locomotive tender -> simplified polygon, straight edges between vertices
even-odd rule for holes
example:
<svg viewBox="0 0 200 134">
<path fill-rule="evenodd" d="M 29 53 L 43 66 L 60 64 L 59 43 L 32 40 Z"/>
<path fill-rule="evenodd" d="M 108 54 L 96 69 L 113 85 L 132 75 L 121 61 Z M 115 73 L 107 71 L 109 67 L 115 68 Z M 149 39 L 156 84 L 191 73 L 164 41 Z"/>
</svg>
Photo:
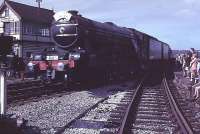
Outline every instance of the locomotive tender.
<svg viewBox="0 0 200 134">
<path fill-rule="evenodd" d="M 59 12 L 54 15 L 55 20 L 52 25 L 51 31 L 53 40 L 58 47 L 64 49 L 69 58 L 75 60 L 75 66 L 70 76 L 72 80 L 77 81 L 88 81 L 101 79 L 106 80 L 120 78 L 130 76 L 135 73 L 141 70 L 151 70 L 157 68 L 162 68 L 160 67 L 167 64 L 171 56 L 171 50 L 169 45 L 160 41 L 155 38 L 131 28 L 120 27 L 116 25 L 111 22 L 107 22 L 103 23 L 94 21 L 83 17 L 76 11 L 71 11 L 65 12 Z"/>
</svg>

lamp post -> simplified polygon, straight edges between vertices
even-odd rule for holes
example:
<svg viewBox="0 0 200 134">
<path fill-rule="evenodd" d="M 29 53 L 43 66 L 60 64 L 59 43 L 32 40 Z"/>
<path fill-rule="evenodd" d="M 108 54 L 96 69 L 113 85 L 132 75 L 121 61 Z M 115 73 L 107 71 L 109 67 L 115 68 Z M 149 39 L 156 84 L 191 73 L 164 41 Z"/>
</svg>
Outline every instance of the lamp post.
<svg viewBox="0 0 200 134">
<path fill-rule="evenodd" d="M 4 115 L 6 114 L 7 100 L 7 87 L 5 74 L 6 68 L 3 64 L 1 60 L 0 62 L 0 115 Z M 0 17 L 0 21 L 3 22 L 3 27 L 0 28 L 3 28 L 3 34 L 5 33 L 5 29 L 4 22 L 14 22 L 14 20 L 13 19 L 4 17 Z M 1 45 L 5 43 L 5 41 L 2 41 L 3 36 L 1 39 Z M 11 43 L 7 44 L 5 45 L 11 45 L 9 44 Z"/>
<path fill-rule="evenodd" d="M 7 93 L 6 86 L 5 73 L 4 69 L 0 69 L 0 113 L 1 115 L 5 115 L 6 111 L 7 99 Z"/>
</svg>

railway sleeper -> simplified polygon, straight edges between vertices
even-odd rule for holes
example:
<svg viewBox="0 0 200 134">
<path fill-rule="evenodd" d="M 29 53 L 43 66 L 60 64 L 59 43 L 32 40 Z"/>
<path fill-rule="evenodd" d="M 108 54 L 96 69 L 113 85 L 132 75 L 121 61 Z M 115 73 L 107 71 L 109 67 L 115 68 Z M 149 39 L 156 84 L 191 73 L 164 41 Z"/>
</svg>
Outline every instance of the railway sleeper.
<svg viewBox="0 0 200 134">
<path fill-rule="evenodd" d="M 155 100 L 147 101 L 149 100 L 142 100 L 139 102 L 143 103 L 147 103 L 152 104 L 156 103 L 160 105 L 167 105 L 169 103 L 167 102 L 163 102 L 161 101 L 159 102 Z"/>
<path fill-rule="evenodd" d="M 167 118 L 169 119 L 170 116 L 167 114 L 148 114 L 150 113 L 146 114 L 142 113 L 141 115 L 141 113 L 137 113 L 138 118 L 139 117 L 143 117 L 146 118 L 144 117 L 149 118 L 161 118 L 159 117 L 164 118 L 168 119 Z"/>
<path fill-rule="evenodd" d="M 137 115 L 137 118 L 147 120 L 145 119 L 150 120 L 156 120 L 165 121 L 169 120 L 169 117 L 167 116 L 159 116 L 158 118 L 158 116 L 144 115 Z"/>
<path fill-rule="evenodd" d="M 159 124 L 169 126 L 169 124 L 172 124 L 172 121 L 171 120 L 167 120 L 155 119 L 150 119 L 152 120 L 146 119 L 144 119 L 140 118 L 142 119 L 139 118 L 135 120 L 135 124 Z"/>
<path fill-rule="evenodd" d="M 146 98 L 150 97 L 155 98 L 166 98 L 166 96 L 164 95 L 157 94 L 151 95 L 147 94 L 143 94 L 142 97 L 142 98 Z"/>
<path fill-rule="evenodd" d="M 165 96 L 165 94 L 161 92 L 150 92 L 144 91 L 146 92 L 142 94 L 145 95 L 155 95 L 159 94 Z"/>
<path fill-rule="evenodd" d="M 146 103 L 144 104 L 143 102 L 142 104 L 138 105 L 142 107 L 146 107 L 159 108 L 166 108 L 166 105 L 162 104 L 152 103 Z"/>
<path fill-rule="evenodd" d="M 166 102 L 166 99 L 162 98 L 141 98 L 141 101 L 146 101 L 144 100 L 149 101 L 155 101 L 162 102 Z"/>
<path fill-rule="evenodd" d="M 169 133 L 169 129 L 171 132 L 174 132 L 176 128 L 173 127 L 175 126 L 168 126 L 154 125 L 134 125 L 133 128 L 137 130 L 139 129 L 142 130 L 147 130 L 154 131 L 162 133 L 164 132 Z"/>
<path fill-rule="evenodd" d="M 154 112 L 158 111 L 162 112 L 167 111 L 168 108 L 166 107 L 162 108 L 158 107 L 147 107 L 139 106 L 138 111 L 144 111 L 142 110 L 147 111 L 156 111 Z"/>
<path fill-rule="evenodd" d="M 140 134 L 148 134 L 146 133 L 155 134 L 165 134 L 170 132 L 168 131 L 162 131 L 162 132 L 154 130 L 149 131 L 149 130 L 133 129 L 131 129 L 131 131 L 133 134 L 137 133 Z"/>
<path fill-rule="evenodd" d="M 138 111 L 137 114 L 145 114 L 156 115 L 154 116 L 159 115 L 168 115 L 168 112 L 164 111 L 165 112 L 161 111 Z"/>
</svg>

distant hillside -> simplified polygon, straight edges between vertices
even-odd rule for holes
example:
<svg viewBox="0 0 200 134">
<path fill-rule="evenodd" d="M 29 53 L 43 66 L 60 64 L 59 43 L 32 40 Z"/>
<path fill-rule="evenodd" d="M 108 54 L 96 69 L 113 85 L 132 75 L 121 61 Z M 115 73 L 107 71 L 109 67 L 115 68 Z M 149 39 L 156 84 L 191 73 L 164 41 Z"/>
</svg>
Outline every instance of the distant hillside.
<svg viewBox="0 0 200 134">
<path fill-rule="evenodd" d="M 173 55 L 174 57 L 178 54 L 185 54 L 190 51 L 188 50 L 172 50 Z M 198 56 L 199 58 L 200 56 L 200 50 L 194 50 L 197 52 Z"/>
<path fill-rule="evenodd" d="M 190 50 L 172 50 L 173 56 L 176 56 L 178 54 L 184 54 L 188 52 Z"/>
</svg>

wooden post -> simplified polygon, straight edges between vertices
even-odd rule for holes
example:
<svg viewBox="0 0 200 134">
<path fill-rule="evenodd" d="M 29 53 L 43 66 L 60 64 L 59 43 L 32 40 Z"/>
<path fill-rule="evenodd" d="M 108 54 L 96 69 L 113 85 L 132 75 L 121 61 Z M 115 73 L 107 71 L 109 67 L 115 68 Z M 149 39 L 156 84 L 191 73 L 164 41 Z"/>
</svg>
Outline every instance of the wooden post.
<svg viewBox="0 0 200 134">
<path fill-rule="evenodd" d="M 7 98 L 6 87 L 6 82 L 5 77 L 4 70 L 0 70 L 0 113 L 1 115 L 5 115 L 6 113 Z"/>
<path fill-rule="evenodd" d="M 36 0 L 36 1 L 38 4 L 38 8 L 40 8 L 41 7 L 40 2 L 41 4 L 42 0 Z"/>
</svg>

